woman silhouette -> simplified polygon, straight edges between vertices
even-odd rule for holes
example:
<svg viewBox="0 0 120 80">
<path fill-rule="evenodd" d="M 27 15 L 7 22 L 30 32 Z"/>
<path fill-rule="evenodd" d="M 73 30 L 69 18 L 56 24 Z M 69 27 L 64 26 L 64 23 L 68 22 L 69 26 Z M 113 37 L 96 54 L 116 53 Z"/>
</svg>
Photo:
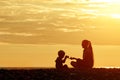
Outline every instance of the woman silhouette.
<svg viewBox="0 0 120 80">
<path fill-rule="evenodd" d="M 71 59 L 75 59 L 77 61 L 72 61 L 71 64 L 74 68 L 79 69 L 89 69 L 93 67 L 94 66 L 94 62 L 93 53 L 91 42 L 87 40 L 83 40 L 82 43 L 82 47 L 84 48 L 83 53 L 83 59 L 77 58 L 72 58 L 71 56 Z"/>
</svg>

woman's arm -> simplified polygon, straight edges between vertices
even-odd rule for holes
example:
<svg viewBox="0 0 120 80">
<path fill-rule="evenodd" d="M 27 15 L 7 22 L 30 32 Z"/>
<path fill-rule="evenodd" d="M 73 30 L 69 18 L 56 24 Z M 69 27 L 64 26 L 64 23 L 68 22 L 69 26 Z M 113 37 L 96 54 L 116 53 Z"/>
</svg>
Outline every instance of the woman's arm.
<svg viewBox="0 0 120 80">
<path fill-rule="evenodd" d="M 69 58 L 72 60 L 77 60 L 79 58 L 71 57 Z"/>
</svg>

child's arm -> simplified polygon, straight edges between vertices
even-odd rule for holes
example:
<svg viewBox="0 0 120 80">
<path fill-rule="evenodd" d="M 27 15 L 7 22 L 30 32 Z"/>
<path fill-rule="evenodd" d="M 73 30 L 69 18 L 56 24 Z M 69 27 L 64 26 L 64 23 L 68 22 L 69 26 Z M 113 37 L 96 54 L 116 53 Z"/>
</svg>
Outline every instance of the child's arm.
<svg viewBox="0 0 120 80">
<path fill-rule="evenodd" d="M 70 57 L 69 56 L 65 56 L 65 57 L 62 62 L 65 63 L 66 59 Z"/>
</svg>

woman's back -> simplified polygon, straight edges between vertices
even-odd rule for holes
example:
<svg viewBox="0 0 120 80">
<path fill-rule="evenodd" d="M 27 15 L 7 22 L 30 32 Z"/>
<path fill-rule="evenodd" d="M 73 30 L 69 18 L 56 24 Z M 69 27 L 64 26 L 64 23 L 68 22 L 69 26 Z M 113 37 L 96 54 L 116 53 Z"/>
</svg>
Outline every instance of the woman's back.
<svg viewBox="0 0 120 80">
<path fill-rule="evenodd" d="M 92 68 L 94 64 L 94 60 L 92 47 L 91 42 L 87 40 L 83 40 L 82 45 L 84 49 L 83 54 L 83 61 L 86 67 L 91 68 Z"/>
<path fill-rule="evenodd" d="M 84 62 L 86 67 L 92 68 L 94 64 L 94 62 L 93 53 L 91 49 L 86 49 L 85 51 L 84 49 L 83 56 L 83 62 Z"/>
</svg>

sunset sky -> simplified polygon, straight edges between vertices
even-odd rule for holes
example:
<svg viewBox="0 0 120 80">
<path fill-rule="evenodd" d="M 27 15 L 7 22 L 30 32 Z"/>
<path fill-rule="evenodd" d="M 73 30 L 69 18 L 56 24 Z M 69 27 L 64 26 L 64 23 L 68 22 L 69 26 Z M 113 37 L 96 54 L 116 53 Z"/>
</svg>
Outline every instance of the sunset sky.
<svg viewBox="0 0 120 80">
<path fill-rule="evenodd" d="M 82 51 L 81 42 L 83 39 L 87 39 L 91 41 L 93 46 L 94 51 L 95 63 L 95 67 L 119 67 L 120 65 L 119 61 L 120 61 L 119 57 L 120 55 L 120 36 L 119 38 L 120 32 L 120 1 L 118 0 L 0 0 L 0 55 L 0 67 L 54 67 L 54 60 L 56 59 L 57 55 L 57 51 L 61 49 L 65 50 L 66 54 L 71 56 L 82 57 Z M 69 65 L 70 60 L 68 60 L 67 64 Z"/>
</svg>

